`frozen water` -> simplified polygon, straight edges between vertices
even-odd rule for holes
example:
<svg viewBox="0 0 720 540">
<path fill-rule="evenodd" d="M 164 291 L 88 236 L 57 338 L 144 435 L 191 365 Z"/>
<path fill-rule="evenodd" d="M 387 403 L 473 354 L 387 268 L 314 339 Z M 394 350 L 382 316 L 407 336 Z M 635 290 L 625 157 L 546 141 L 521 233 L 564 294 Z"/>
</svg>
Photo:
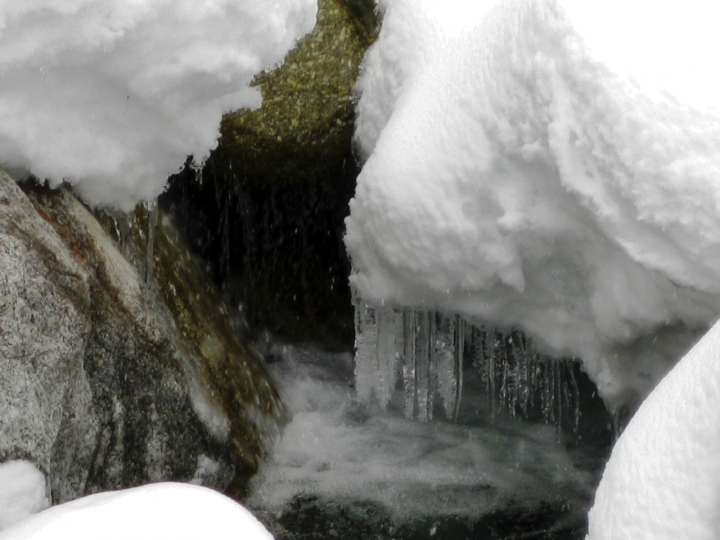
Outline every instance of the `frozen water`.
<svg viewBox="0 0 720 540">
<path fill-rule="evenodd" d="M 532 337 L 536 350 L 559 357 L 580 358 L 609 405 L 616 409 L 640 400 L 720 315 L 720 189 L 716 180 L 720 169 L 720 79 L 712 67 L 720 39 L 707 4 L 701 1 L 627 4 L 569 0 L 451 1 L 419 0 L 379 0 L 384 22 L 378 39 L 366 56 L 361 76 L 356 139 L 365 161 L 347 222 L 346 244 L 353 262 L 352 283 L 368 305 L 404 306 L 459 314 L 480 326 L 485 321 L 504 328 L 519 328 Z M 510 381 L 523 372 L 495 374 Z M 549 385 L 546 398 L 562 394 Z"/>
<path fill-rule="evenodd" d="M 436 407 L 442 407 L 446 419 L 457 419 L 461 401 L 465 363 L 472 368 L 481 381 L 490 406 L 490 416 L 494 418 L 496 409 L 529 418 L 538 411 L 546 423 L 563 424 L 563 417 L 576 428 L 579 420 L 579 389 L 572 370 L 568 368 L 567 362 L 544 357 L 534 352 L 527 337 L 515 330 L 504 333 L 494 328 L 476 327 L 459 317 L 426 310 L 402 310 L 386 307 L 370 307 L 356 297 L 356 335 L 355 376 L 358 398 L 377 403 L 382 410 L 386 410 L 398 383 L 403 389 L 403 409 L 406 417 L 427 421 L 433 418 Z"/>
<path fill-rule="evenodd" d="M 250 512 L 236 502 L 213 490 L 190 484 L 172 483 L 157 483 L 125 490 L 95 494 L 50 508 L 0 533 L 1 540 L 54 540 L 58 539 L 79 540 L 93 540 L 100 538 L 115 540 L 162 538 L 172 538 L 178 540 L 192 540 L 233 536 L 249 540 L 272 540 L 272 537 Z"/>
</svg>

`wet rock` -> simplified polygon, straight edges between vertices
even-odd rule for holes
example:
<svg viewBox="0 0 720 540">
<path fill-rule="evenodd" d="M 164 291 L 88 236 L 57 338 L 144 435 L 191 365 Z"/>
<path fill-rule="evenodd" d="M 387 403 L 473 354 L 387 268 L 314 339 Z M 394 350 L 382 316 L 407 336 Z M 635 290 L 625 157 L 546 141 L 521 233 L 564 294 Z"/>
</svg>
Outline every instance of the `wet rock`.
<svg viewBox="0 0 720 540">
<path fill-rule="evenodd" d="M 161 280 L 144 280 L 146 225 L 142 210 L 134 217 L 103 215 L 101 221 L 67 189 L 51 190 L 30 183 L 22 190 L 6 174 L 0 173 L 0 330 L 0 462 L 21 458 L 31 462 L 45 475 L 53 503 L 64 502 L 88 493 L 133 486 L 159 480 L 187 480 L 218 488 L 234 496 L 242 496 L 283 413 L 282 408 L 258 355 L 242 342 L 227 319 L 216 292 L 174 236 L 166 219 L 159 218 L 155 241 L 153 273 Z"/>
<path fill-rule="evenodd" d="M 163 206 L 172 211 L 191 248 L 205 260 L 216 283 L 222 287 L 226 300 L 258 334 L 266 330 L 284 339 L 309 341 L 335 348 L 353 348 L 353 319 L 347 278 L 350 268 L 342 240 L 349 201 L 354 192 L 357 167 L 352 150 L 354 107 L 353 87 L 364 51 L 374 38 L 377 24 L 373 2 L 365 0 L 320 0 L 317 26 L 312 34 L 300 42 L 278 69 L 258 75 L 254 83 L 263 93 L 263 107 L 257 111 L 239 110 L 223 117 L 220 144 L 199 175 L 191 168 L 171 179 L 169 191 L 162 198 Z"/>
</svg>

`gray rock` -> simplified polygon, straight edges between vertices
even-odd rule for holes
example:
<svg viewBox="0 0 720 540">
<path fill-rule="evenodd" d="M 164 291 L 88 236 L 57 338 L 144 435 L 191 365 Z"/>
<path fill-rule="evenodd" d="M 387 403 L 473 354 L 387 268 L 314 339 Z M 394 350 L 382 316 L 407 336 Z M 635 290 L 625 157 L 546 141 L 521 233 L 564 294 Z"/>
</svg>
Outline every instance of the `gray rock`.
<svg viewBox="0 0 720 540">
<path fill-rule="evenodd" d="M 158 227 L 153 273 L 164 283 L 143 280 L 143 211 L 134 216 L 106 217 L 102 220 L 109 229 L 129 233 L 129 238 L 112 237 L 89 209 L 74 197 L 69 189 L 51 190 L 37 186 L 21 187 L 0 171 L 0 406 L 0 462 L 16 459 L 29 460 L 45 474 L 53 503 L 64 502 L 92 492 L 128 487 L 161 480 L 186 480 L 214 487 L 241 498 L 250 477 L 256 470 L 283 411 L 260 357 L 244 344 L 228 320 L 217 294 L 179 242 L 166 219 Z"/>
</svg>

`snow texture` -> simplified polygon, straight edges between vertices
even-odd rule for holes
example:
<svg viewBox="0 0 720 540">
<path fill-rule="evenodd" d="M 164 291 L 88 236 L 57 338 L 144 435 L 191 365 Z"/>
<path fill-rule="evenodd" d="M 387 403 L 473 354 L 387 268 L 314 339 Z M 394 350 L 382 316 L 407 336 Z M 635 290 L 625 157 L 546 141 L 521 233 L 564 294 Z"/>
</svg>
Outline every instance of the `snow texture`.
<svg viewBox="0 0 720 540">
<path fill-rule="evenodd" d="M 720 354 L 720 324 L 716 324 L 661 382 L 642 405 L 616 444 L 597 491 L 594 505 L 589 515 L 589 540 L 713 540 L 720 537 L 720 389 L 720 372 L 718 361 Z"/>
<path fill-rule="evenodd" d="M 115 492 L 108 492 L 92 495 L 48 509 L 0 533 L 0 540 L 19 540 L 31 538 L 37 540 L 64 538 L 78 540 L 94 540 L 99 537 L 112 540 L 172 538 L 176 540 L 194 540 L 200 538 L 218 538 L 235 537 L 247 540 L 273 540 L 271 536 L 249 511 L 230 499 L 213 490 L 189 484 L 171 483 L 159 483 Z"/>
<path fill-rule="evenodd" d="M 0 531 L 9 527 L 48 507 L 49 502 L 46 492 L 46 483 L 44 475 L 30 462 L 21 460 L 15 460 L 0 464 Z"/>
<path fill-rule="evenodd" d="M 259 90 L 247 87 L 255 73 L 280 62 L 298 38 L 313 29 L 317 6 L 314 0 L 231 1 L 227 0 L 151 0 L 139 2 L 134 0 L 11 0 L 0 3 L 0 164 L 20 175 L 31 173 L 56 185 L 65 180 L 72 182 L 89 202 L 130 209 L 138 201 L 152 199 L 163 190 L 168 175 L 181 168 L 188 154 L 201 161 L 217 143 L 219 125 L 222 113 L 244 107 L 257 108 L 261 102 Z"/>
<path fill-rule="evenodd" d="M 566 0 L 450 1 L 423 0 L 379 0 L 384 16 L 380 37 L 366 56 L 359 86 L 357 145 L 365 160 L 347 223 L 346 245 L 353 261 L 352 285 L 369 305 L 434 308 L 503 327 L 523 328 L 543 353 L 581 357 L 610 407 L 641 399 L 717 318 L 720 308 L 720 123 L 717 109 L 720 81 L 709 67 L 720 43 L 705 2 L 611 4 Z"/>
</svg>

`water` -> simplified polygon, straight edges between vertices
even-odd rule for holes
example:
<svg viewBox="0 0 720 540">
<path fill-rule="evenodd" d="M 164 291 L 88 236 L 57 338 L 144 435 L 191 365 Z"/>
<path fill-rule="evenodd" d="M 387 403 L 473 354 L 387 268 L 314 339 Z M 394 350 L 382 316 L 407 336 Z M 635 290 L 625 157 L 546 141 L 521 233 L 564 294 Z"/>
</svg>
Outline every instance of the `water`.
<svg viewBox="0 0 720 540">
<path fill-rule="evenodd" d="M 270 366 L 293 417 L 274 447 L 272 457 L 255 480 L 249 505 L 269 526 L 278 539 L 331 538 L 497 538 L 519 533 L 521 538 L 583 538 L 584 522 L 598 474 L 579 465 L 564 444 L 559 443 L 556 426 L 524 420 L 499 407 L 493 412 L 483 388 L 488 382 L 471 367 L 457 374 L 459 352 L 452 346 L 460 338 L 473 345 L 475 338 L 462 335 L 466 327 L 450 321 L 431 323 L 429 314 L 404 315 L 377 311 L 361 314 L 365 322 L 374 321 L 377 327 L 357 338 L 375 340 L 389 354 L 364 358 L 360 350 L 357 368 L 351 354 L 329 354 L 310 348 L 272 345 L 270 353 L 275 362 Z M 398 341 L 398 331 L 409 331 L 419 361 L 403 362 L 408 340 Z M 426 328 L 439 344 L 433 354 L 428 350 Z M 426 375 L 434 370 L 445 373 L 432 384 Z M 388 326 L 377 329 L 378 315 Z M 370 364 L 378 370 L 371 378 Z"/>
</svg>

